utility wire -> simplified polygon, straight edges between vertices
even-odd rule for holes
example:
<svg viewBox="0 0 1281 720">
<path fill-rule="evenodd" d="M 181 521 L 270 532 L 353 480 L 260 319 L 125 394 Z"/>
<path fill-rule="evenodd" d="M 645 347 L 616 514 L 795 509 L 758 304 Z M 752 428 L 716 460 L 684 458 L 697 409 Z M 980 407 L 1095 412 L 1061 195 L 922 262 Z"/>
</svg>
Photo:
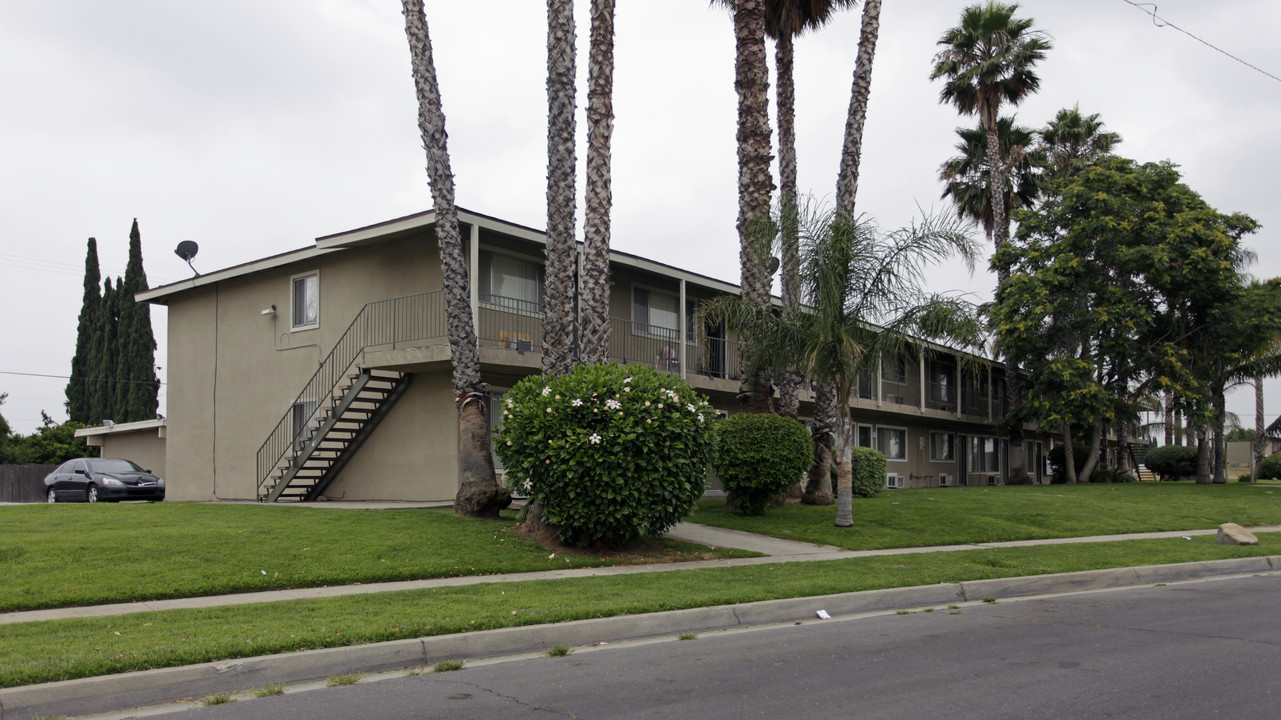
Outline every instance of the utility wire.
<svg viewBox="0 0 1281 720">
<path fill-rule="evenodd" d="M 165 385 L 166 383 L 158 381 L 132 380 L 90 377 L 76 378 L 89 382 L 125 383 L 151 385 Z M 8 375 L 60 379 L 67 380 L 72 379 L 72 376 L 67 376 L 48 374 L 43 374 L 8 371 L 0 371 L 0 374 Z"/>
<path fill-rule="evenodd" d="M 1158 27 L 1170 27 L 1237 62 L 1250 68 L 1276 81 L 1281 82 L 1281 78 L 1258 67 L 1198 37 L 1156 14 L 1157 5 L 1153 3 L 1137 3 L 1132 0 L 1122 0 L 1128 4 L 1148 14 L 1152 17 L 1154 25 Z M 1147 9 L 1149 5 L 1151 9 Z"/>
</svg>

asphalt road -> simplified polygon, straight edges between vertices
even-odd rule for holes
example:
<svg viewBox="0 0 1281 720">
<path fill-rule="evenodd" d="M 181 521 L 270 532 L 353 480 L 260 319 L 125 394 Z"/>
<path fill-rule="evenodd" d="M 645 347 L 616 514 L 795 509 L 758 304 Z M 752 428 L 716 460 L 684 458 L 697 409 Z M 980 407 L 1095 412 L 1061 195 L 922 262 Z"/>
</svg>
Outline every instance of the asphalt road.
<svg viewBox="0 0 1281 720">
<path fill-rule="evenodd" d="M 823 621 L 753 630 L 704 634 L 698 638 L 578 649 L 569 656 L 469 665 L 460 670 L 314 690 L 154 716 L 186 720 L 328 718 L 579 718 L 586 719 L 679 718 L 892 719 L 923 718 L 1045 719 L 1124 718 L 1267 718 L 1281 716 L 1281 576 L 1275 575 L 941 608 L 929 612 Z"/>
</svg>

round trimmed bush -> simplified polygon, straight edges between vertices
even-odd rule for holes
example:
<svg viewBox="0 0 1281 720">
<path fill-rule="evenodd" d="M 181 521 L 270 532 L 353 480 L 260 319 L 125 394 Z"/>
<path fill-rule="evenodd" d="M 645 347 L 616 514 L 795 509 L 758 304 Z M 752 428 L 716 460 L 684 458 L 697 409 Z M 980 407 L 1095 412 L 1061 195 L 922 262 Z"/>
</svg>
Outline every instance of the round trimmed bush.
<svg viewBox="0 0 1281 720">
<path fill-rule="evenodd" d="M 853 447 L 852 452 L 852 494 L 856 497 L 874 497 L 886 489 L 887 471 L 887 462 L 885 456 L 877 450 L 861 447 Z"/>
<path fill-rule="evenodd" d="M 577 367 L 568 375 L 556 377 L 529 376 L 516 384 L 503 400 L 502 427 L 494 434 L 497 452 L 507 471 L 508 479 L 542 507 L 544 521 L 556 529 L 560 541 L 576 545 L 624 544 L 644 534 L 661 534 L 684 518 L 705 490 L 707 467 L 714 451 L 713 408 L 680 378 L 643 366 L 594 365 Z"/>
<path fill-rule="evenodd" d="M 1281 479 L 1281 453 L 1277 453 L 1264 458 L 1257 467 L 1257 479 Z"/>
<path fill-rule="evenodd" d="M 1144 463 L 1147 468 L 1161 475 L 1163 479 L 1176 479 L 1196 475 L 1198 450 L 1194 447 L 1175 445 L 1169 445 L 1149 450 Z"/>
<path fill-rule="evenodd" d="M 810 434 L 799 420 L 768 413 L 737 413 L 717 423 L 717 473 L 734 509 L 744 515 L 762 515 L 773 498 L 785 492 L 800 481 L 813 462 L 813 442 Z"/>
</svg>

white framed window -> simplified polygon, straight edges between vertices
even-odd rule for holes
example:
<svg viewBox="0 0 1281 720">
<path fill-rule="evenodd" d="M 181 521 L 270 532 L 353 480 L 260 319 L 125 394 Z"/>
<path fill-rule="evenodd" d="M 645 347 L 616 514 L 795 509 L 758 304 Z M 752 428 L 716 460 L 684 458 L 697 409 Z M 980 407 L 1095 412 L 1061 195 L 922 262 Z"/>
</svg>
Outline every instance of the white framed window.
<svg viewBox="0 0 1281 720">
<path fill-rule="evenodd" d="M 930 436 L 931 460 L 936 462 L 951 461 L 955 461 L 955 436 L 951 433 L 931 431 Z"/>
<path fill-rule="evenodd" d="M 633 285 L 633 321 L 634 333 L 658 337 L 671 340 L 678 340 L 680 328 L 679 300 L 677 296 L 642 286 Z"/>
<path fill-rule="evenodd" d="M 291 329 L 296 330 L 302 330 L 313 329 L 319 326 L 319 271 L 313 271 L 309 273 L 293 276 L 291 280 Z"/>
<path fill-rule="evenodd" d="M 996 473 L 1000 472 L 1000 444 L 997 438 L 991 437 L 970 437 L 969 442 L 969 472 L 985 472 Z"/>
<path fill-rule="evenodd" d="M 877 426 L 876 435 L 877 450 L 883 454 L 888 461 L 907 461 L 907 428 L 901 428 L 881 426 Z"/>
<path fill-rule="evenodd" d="M 478 298 L 481 303 L 520 313 L 539 314 L 543 313 L 544 289 L 544 266 L 537 261 L 497 252 L 481 251 L 479 257 L 479 269 Z"/>
<path fill-rule="evenodd" d="M 857 425 L 855 431 L 855 447 L 873 448 L 873 427 L 869 425 Z"/>
<path fill-rule="evenodd" d="M 315 400 L 301 400 L 291 405 L 291 424 L 295 445 L 295 452 L 301 451 L 310 440 L 319 423 L 318 404 Z"/>
</svg>

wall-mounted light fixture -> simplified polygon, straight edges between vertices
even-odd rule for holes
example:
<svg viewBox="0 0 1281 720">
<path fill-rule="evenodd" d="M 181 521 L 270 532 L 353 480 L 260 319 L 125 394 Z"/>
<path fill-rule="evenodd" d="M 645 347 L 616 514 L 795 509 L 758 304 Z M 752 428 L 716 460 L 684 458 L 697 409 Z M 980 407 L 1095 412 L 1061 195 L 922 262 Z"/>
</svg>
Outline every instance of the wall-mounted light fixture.
<svg viewBox="0 0 1281 720">
<path fill-rule="evenodd" d="M 261 316 L 271 316 L 275 315 L 276 311 L 276 307 L 274 304 L 269 307 L 261 311 Z"/>
</svg>

